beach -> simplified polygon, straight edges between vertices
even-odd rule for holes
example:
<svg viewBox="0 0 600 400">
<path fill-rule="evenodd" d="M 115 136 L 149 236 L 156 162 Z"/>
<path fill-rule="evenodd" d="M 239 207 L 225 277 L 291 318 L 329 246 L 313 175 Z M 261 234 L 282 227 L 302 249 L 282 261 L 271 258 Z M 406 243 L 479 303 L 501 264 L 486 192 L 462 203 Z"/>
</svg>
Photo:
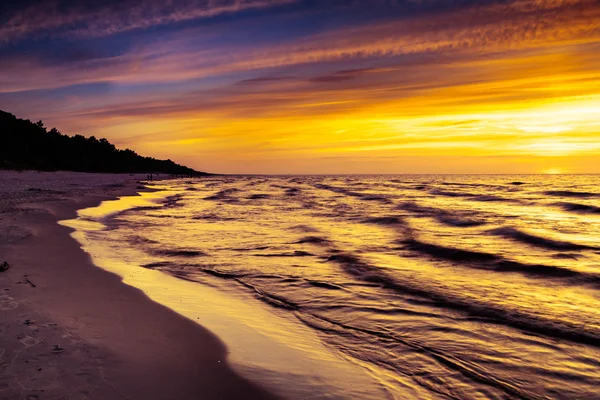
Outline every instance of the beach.
<svg viewBox="0 0 600 400">
<path fill-rule="evenodd" d="M 600 0 L 329 0 L 25 0 L 0 3 L 0 400 L 199 400 L 204 399 L 385 400 L 600 400 Z"/>
<path fill-rule="evenodd" d="M 0 399 L 179 399 L 276 398 L 263 388 L 239 376 L 228 365 L 226 348 L 218 338 L 199 325 L 150 300 L 142 291 L 123 284 L 120 278 L 93 265 L 89 256 L 70 235 L 72 229 L 56 223 L 61 220 L 75 218 L 77 210 L 97 205 L 103 201 L 148 190 L 140 181 L 145 175 L 119 175 L 60 172 L 54 173 L 0 171 L 0 262 L 7 261 L 10 269 L 0 273 Z"/>
<path fill-rule="evenodd" d="M 0 211 L 0 263 L 6 259 L 11 268 L 0 274 L 0 309 L 2 314 L 0 399 L 82 398 L 101 399 L 273 398 L 308 399 L 595 399 L 599 382 L 600 332 L 597 304 L 600 252 L 599 176 L 475 175 L 224 176 L 146 181 L 144 176 L 61 173 L 5 172 L 0 175 L 2 201 Z"/>
</svg>

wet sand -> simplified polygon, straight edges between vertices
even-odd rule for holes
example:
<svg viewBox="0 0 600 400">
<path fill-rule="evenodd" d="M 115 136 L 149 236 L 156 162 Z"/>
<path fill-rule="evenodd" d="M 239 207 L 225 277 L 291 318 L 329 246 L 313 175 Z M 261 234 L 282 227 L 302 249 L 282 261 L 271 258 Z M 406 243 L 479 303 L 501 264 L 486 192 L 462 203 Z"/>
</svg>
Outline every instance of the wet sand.
<svg viewBox="0 0 600 400">
<path fill-rule="evenodd" d="M 0 172 L 0 262 L 7 261 L 11 267 L 0 275 L 0 397 L 4 399 L 43 399 L 47 398 L 92 399 L 226 399 L 230 398 L 267 399 L 276 397 L 259 386 L 237 375 L 227 364 L 227 350 L 217 337 L 197 324 L 152 301 L 140 290 L 124 285 L 119 277 L 94 266 L 89 257 L 70 235 L 71 229 L 57 224 L 59 220 L 74 218 L 78 209 L 94 206 L 102 201 L 124 195 L 133 195 L 141 190 L 138 180 L 146 176 L 63 173 Z"/>
</svg>

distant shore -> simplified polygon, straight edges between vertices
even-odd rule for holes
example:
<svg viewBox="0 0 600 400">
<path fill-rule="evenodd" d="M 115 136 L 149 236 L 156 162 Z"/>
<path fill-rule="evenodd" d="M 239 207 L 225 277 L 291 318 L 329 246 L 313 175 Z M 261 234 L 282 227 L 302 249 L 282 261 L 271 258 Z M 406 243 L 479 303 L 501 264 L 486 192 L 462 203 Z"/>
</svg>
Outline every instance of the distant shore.
<svg viewBox="0 0 600 400">
<path fill-rule="evenodd" d="M 146 175 L 74 173 L 70 172 L 0 171 L 0 263 L 7 261 L 10 269 L 0 273 L 0 311 L 3 323 L 0 327 L 0 396 L 4 399 L 22 398 L 125 399 L 267 399 L 276 397 L 238 375 L 226 364 L 227 350 L 218 338 L 197 324 L 152 301 L 140 290 L 124 285 L 119 277 L 94 266 L 89 257 L 71 236 L 69 228 L 59 225 L 57 221 L 75 217 L 78 209 L 94 206 L 103 201 L 148 190 L 140 181 L 146 179 Z"/>
</svg>

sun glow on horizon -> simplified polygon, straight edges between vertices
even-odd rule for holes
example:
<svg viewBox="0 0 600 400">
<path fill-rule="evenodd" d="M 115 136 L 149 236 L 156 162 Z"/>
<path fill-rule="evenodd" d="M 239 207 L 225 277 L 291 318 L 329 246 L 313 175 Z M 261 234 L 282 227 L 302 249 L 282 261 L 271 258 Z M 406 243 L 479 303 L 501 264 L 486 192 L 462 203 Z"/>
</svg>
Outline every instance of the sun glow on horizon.
<svg viewBox="0 0 600 400">
<path fill-rule="evenodd" d="M 91 55 L 93 59 L 49 66 L 10 55 L 0 76 L 0 98 L 27 112 L 23 116 L 35 115 L 66 133 L 80 133 L 108 138 L 111 142 L 155 157 L 169 158 L 202 170 L 229 173 L 439 173 L 498 172 L 533 173 L 555 167 L 558 157 L 569 171 L 584 173 L 600 172 L 596 158 L 600 151 L 600 36 L 597 26 L 600 8 L 588 0 L 560 0 L 549 2 L 518 0 L 476 6 L 463 2 L 438 13 L 428 13 L 427 7 L 407 19 L 403 5 L 378 5 L 359 0 L 347 7 L 319 6 L 300 15 L 282 8 L 260 18 L 237 22 L 234 15 L 213 27 L 181 27 L 158 37 L 152 31 L 138 33 L 143 39 L 113 58 Z M 335 26 L 320 17 L 323 7 L 355 19 L 357 23 Z M 273 29 L 286 20 L 286 34 L 274 40 Z M 307 16 L 312 16 L 322 23 L 305 25 Z M 363 21 L 360 17 L 366 8 L 373 13 Z M 128 23 L 121 21 L 114 28 L 124 29 Z"/>
<path fill-rule="evenodd" d="M 569 172 L 560 168 L 550 168 L 543 171 L 541 172 L 544 174 L 550 175 L 554 175 L 565 174 Z"/>
</svg>

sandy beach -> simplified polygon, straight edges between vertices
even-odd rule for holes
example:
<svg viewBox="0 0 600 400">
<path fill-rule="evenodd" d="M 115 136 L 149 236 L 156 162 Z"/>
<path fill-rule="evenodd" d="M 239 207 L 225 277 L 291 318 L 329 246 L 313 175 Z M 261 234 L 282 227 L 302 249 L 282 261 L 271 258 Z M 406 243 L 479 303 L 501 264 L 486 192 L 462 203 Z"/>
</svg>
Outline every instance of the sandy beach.
<svg viewBox="0 0 600 400">
<path fill-rule="evenodd" d="M 329 0 L 25 0 L 0 3 L 0 400 L 165 400 L 194 399 L 393 400 L 600 400 L 600 0 Z"/>
<path fill-rule="evenodd" d="M 94 206 L 105 200 L 146 190 L 139 181 L 146 176 L 72 173 L 9 172 L 0 172 L 0 263 L 6 260 L 11 268 L 0 274 L 0 399 L 180 399 L 275 398 L 269 392 L 235 374 L 227 363 L 227 350 L 217 337 L 197 324 L 152 301 L 140 290 L 124 285 L 119 277 L 94 266 L 89 257 L 70 235 L 71 229 L 56 223 L 74 217 L 78 209 Z"/>
</svg>

